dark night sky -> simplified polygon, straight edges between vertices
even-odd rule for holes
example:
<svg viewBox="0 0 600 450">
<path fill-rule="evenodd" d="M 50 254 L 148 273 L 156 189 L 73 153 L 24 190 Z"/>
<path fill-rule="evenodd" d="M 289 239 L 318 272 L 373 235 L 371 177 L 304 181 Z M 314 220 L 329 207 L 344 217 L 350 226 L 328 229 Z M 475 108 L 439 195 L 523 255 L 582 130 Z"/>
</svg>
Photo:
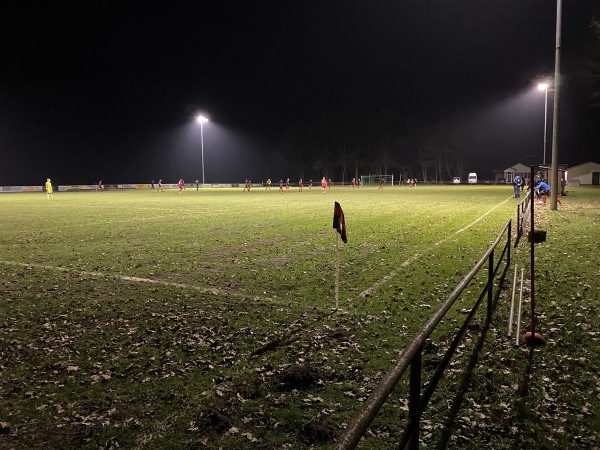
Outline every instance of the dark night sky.
<svg viewBox="0 0 600 450">
<path fill-rule="evenodd" d="M 544 105 L 542 93 L 533 86 L 542 76 L 553 77 L 555 41 L 556 2 L 545 0 L 480 0 L 326 1 L 225 1 L 167 2 L 98 1 L 56 6 L 56 2 L 22 3 L 17 7 L 4 7 L 0 23 L 3 52 L 0 76 L 0 185 L 40 184 L 49 176 L 58 184 L 149 182 L 160 177 L 169 182 L 201 178 L 199 126 L 191 120 L 198 107 L 210 114 L 211 122 L 203 126 L 206 182 L 293 178 L 298 174 L 279 149 L 280 134 L 295 123 L 310 121 L 321 114 L 331 111 L 361 113 L 390 107 L 407 119 L 426 122 L 436 140 L 462 150 L 470 167 L 491 179 L 491 170 L 504 163 L 526 162 L 531 155 L 542 154 Z M 573 165 L 598 158 L 598 112 L 588 108 L 574 74 L 586 52 L 590 20 L 599 0 L 564 0 L 562 61 L 565 83 L 561 92 L 559 161 Z"/>
</svg>

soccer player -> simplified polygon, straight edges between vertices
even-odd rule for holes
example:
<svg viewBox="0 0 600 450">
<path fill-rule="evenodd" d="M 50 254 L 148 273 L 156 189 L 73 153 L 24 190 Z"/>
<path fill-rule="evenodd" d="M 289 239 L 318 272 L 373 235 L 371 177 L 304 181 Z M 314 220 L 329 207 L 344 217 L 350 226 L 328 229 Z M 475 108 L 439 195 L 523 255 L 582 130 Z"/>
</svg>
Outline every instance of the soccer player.
<svg viewBox="0 0 600 450">
<path fill-rule="evenodd" d="M 280 179 L 279 186 L 279 191 L 282 192 L 283 192 L 283 181 L 284 180 Z"/>
<path fill-rule="evenodd" d="M 154 178 L 151 183 L 151 187 L 150 188 L 151 190 L 155 190 L 155 185 Z"/>
<path fill-rule="evenodd" d="M 162 183 L 162 179 L 159 179 L 158 184 L 158 188 L 156 192 L 161 191 L 159 192 L 164 192 L 163 189 Z"/>
<path fill-rule="evenodd" d="M 286 193 L 289 193 L 290 191 L 290 183 L 289 176 L 286 180 Z"/>
<path fill-rule="evenodd" d="M 178 182 L 179 192 L 177 193 L 181 193 L 183 190 L 183 180 L 181 179 L 180 178 Z"/>
<path fill-rule="evenodd" d="M 197 192 L 199 189 L 199 180 L 197 179 L 195 180 Z"/>
<path fill-rule="evenodd" d="M 380 180 L 380 185 L 378 189 L 379 190 L 383 190 L 384 184 L 384 180 L 382 177 Z"/>
<path fill-rule="evenodd" d="M 99 191 L 103 190 L 103 185 L 101 179 L 98 183 L 97 187 L 97 191 L 98 189 Z"/>
<path fill-rule="evenodd" d="M 309 191 L 312 187 L 313 185 L 313 181 L 311 178 L 309 181 Z"/>
<path fill-rule="evenodd" d="M 323 177 L 321 181 L 322 193 L 325 194 L 327 187 L 327 181 L 325 177 Z"/>
<path fill-rule="evenodd" d="M 271 188 L 271 183 L 272 183 L 270 178 L 269 178 L 266 183 L 267 185 L 266 190 L 270 190 Z"/>
<path fill-rule="evenodd" d="M 354 190 L 355 186 L 356 180 L 354 177 L 351 181 L 351 186 Z"/>
<path fill-rule="evenodd" d="M 48 178 L 45 184 L 45 188 L 47 195 L 48 200 L 49 200 L 53 199 L 52 193 L 53 195 L 53 189 L 50 178 Z"/>
<path fill-rule="evenodd" d="M 301 177 L 299 180 L 299 191 L 301 192 L 303 189 L 303 181 Z"/>
</svg>

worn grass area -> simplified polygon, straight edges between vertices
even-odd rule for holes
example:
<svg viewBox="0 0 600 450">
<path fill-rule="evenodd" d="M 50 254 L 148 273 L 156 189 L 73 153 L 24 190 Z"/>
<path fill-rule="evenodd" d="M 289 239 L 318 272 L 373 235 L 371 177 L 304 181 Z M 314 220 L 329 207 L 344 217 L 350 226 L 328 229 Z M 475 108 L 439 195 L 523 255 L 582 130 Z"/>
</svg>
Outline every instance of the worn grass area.
<svg viewBox="0 0 600 450">
<path fill-rule="evenodd" d="M 402 348 L 482 254 L 517 208 L 510 187 L 453 186 L 440 188 L 438 187 L 367 189 L 334 188 L 324 195 L 317 189 L 282 194 L 276 191 L 229 189 L 206 191 L 56 193 L 50 202 L 41 194 L 7 194 L 0 196 L 0 356 L 0 448 L 329 448 Z M 543 280 L 537 286 L 541 331 L 550 343 L 530 356 L 506 338 L 507 292 L 500 299 L 491 329 L 475 324 L 425 417 L 423 441 L 427 446 L 463 446 L 488 441 L 493 448 L 515 448 L 541 441 L 548 449 L 570 440 L 583 448 L 598 438 L 598 424 L 597 263 L 599 190 L 577 188 L 557 213 L 539 215 L 547 224 L 548 242 L 537 247 Z M 361 446 L 365 448 L 395 448 L 407 412 L 404 381 L 378 416 Z M 429 368 L 484 282 L 484 273 L 461 299 L 432 338 L 425 360 Z M 331 228 L 334 199 L 340 202 L 345 211 L 349 242 L 340 244 L 340 312 L 335 312 L 335 231 Z M 526 245 L 522 241 L 513 259 L 523 265 L 529 260 Z M 474 388 L 457 398 L 465 372 Z"/>
</svg>

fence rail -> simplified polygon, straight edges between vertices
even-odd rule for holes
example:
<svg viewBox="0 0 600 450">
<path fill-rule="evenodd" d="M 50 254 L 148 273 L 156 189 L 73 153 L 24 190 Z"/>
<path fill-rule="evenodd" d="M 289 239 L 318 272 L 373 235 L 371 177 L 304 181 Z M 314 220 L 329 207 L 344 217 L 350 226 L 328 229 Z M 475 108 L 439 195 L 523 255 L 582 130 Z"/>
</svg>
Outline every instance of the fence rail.
<svg viewBox="0 0 600 450">
<path fill-rule="evenodd" d="M 517 205 L 517 221 L 515 245 L 516 246 L 523 235 L 525 230 L 525 225 L 526 225 L 530 210 L 530 195 L 532 195 L 531 189 L 526 195 L 524 199 Z"/>
<path fill-rule="evenodd" d="M 409 412 L 408 423 L 400 442 L 400 448 L 419 449 L 419 425 L 421 416 L 437 386 L 449 362 L 465 333 L 470 322 L 480 305 L 483 299 L 487 297 L 487 310 L 486 323 L 490 324 L 493 307 L 493 287 L 494 279 L 505 257 L 506 263 L 502 278 L 510 265 L 511 230 L 511 220 L 508 221 L 495 240 L 472 269 L 459 283 L 435 314 L 431 317 L 399 356 L 390 370 L 386 373 L 342 435 L 333 446 L 334 450 L 345 450 L 354 449 L 409 366 L 410 366 L 409 395 Z M 451 307 L 487 262 L 488 280 L 479 297 L 449 347 L 429 382 L 421 396 L 422 359 L 423 347 L 426 340 L 441 321 Z M 506 240 L 496 264 L 494 264 L 494 252 L 504 238 Z"/>
</svg>

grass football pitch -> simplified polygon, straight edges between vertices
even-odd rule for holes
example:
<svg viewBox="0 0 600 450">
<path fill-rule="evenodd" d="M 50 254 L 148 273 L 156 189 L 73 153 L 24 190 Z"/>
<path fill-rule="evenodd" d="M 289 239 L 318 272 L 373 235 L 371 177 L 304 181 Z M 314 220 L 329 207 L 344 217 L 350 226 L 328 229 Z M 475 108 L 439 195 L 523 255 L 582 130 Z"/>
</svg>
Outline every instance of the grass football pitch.
<svg viewBox="0 0 600 450">
<path fill-rule="evenodd" d="M 517 202 L 510 186 L 409 187 L 372 188 L 335 187 L 322 194 L 319 187 L 286 193 L 262 188 L 166 191 L 55 192 L 50 202 L 44 194 L 7 194 L 0 196 L 0 295 L 1 358 L 0 448 L 329 448 L 395 357 L 486 250 L 510 217 L 515 229 Z M 374 422 L 365 448 L 394 448 L 406 409 L 404 384 Z M 483 272 L 463 296 L 431 340 L 441 342 L 456 326 L 456 321 L 475 300 L 487 277 Z M 343 206 L 349 241 L 344 245 L 332 227 L 334 200 Z M 339 261 L 339 312 L 335 308 L 336 257 Z M 526 265 L 528 254 L 514 255 Z M 430 419 L 435 423 L 435 404 Z"/>
</svg>

